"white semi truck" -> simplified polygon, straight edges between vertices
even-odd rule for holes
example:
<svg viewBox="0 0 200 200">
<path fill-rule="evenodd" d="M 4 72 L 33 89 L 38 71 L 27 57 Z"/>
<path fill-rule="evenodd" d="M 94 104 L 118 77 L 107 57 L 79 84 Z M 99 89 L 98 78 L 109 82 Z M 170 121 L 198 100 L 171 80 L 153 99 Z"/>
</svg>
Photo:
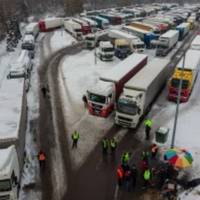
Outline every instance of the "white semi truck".
<svg viewBox="0 0 200 200">
<path fill-rule="evenodd" d="M 81 26 L 80 24 L 76 22 L 71 19 L 65 19 L 63 25 L 64 23 L 64 29 L 71 34 L 71 35 L 79 40 L 82 40 L 83 35 L 82 33 Z"/>
<path fill-rule="evenodd" d="M 166 56 L 177 43 L 178 41 L 179 36 L 179 32 L 176 30 L 170 30 L 168 31 L 159 37 L 158 44 L 156 51 L 156 55 L 159 56 Z"/>
<path fill-rule="evenodd" d="M 143 54 L 138 54 L 136 53 L 131 55 L 113 68 L 104 74 L 101 75 L 97 83 L 87 90 L 88 109 L 89 109 L 90 114 L 99 116 L 103 117 L 107 117 L 113 110 L 116 102 L 122 91 L 124 84 L 129 80 L 140 70 L 146 65 L 147 61 L 147 56 Z"/>
<path fill-rule="evenodd" d="M 103 61 L 112 61 L 114 56 L 114 49 L 113 44 L 109 41 L 101 41 L 99 44 L 99 46 L 97 50 L 97 56 Z"/>
<path fill-rule="evenodd" d="M 155 58 L 150 62 L 131 79 L 124 85 L 123 92 L 120 96 L 117 103 L 117 108 L 115 118 L 115 123 L 124 127 L 136 128 L 140 120 L 150 108 L 153 101 L 157 96 L 159 92 L 162 88 L 166 82 L 169 76 L 170 70 L 169 66 L 167 66 L 170 60 L 166 59 L 161 59 Z"/>
<path fill-rule="evenodd" d="M 110 38 L 119 39 L 124 39 L 128 41 L 130 45 L 131 50 L 134 52 L 143 52 L 144 50 L 144 46 L 145 46 L 143 41 L 138 37 L 121 30 L 110 29 L 109 31 L 108 29 L 108 35 Z"/>
<path fill-rule="evenodd" d="M 23 168 L 24 158 L 25 135 L 26 125 L 26 120 L 27 106 L 26 101 L 25 82 L 25 78 L 20 78 L 16 79 L 5 79 L 2 84 L 0 91 L 0 110 L 1 108 L 0 117 L 0 128 L 1 126 L 0 135 L 0 200 L 18 200 L 18 195 L 21 173 Z"/>
</svg>

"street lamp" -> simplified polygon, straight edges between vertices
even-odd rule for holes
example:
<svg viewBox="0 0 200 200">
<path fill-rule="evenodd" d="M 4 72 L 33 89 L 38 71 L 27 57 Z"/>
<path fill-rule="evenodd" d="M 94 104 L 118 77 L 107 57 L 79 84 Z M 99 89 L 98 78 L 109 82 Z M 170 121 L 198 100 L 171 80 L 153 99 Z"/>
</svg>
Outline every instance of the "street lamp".
<svg viewBox="0 0 200 200">
<path fill-rule="evenodd" d="M 185 55 L 186 51 L 185 53 L 184 51 L 183 60 L 180 76 L 180 79 L 178 91 L 178 95 L 176 103 L 176 109 L 174 123 L 172 137 L 171 144 L 171 148 L 174 148 L 175 139 L 176 131 L 178 116 L 180 102 L 181 92 L 182 87 L 184 70 L 185 62 Z"/>
</svg>

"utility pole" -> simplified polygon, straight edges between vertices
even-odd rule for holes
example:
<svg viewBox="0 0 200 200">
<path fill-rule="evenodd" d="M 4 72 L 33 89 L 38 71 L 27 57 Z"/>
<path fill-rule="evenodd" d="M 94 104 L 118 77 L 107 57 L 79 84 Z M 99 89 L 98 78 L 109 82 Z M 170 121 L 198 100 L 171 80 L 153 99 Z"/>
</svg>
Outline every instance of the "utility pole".
<svg viewBox="0 0 200 200">
<path fill-rule="evenodd" d="M 180 101 L 182 86 L 183 80 L 183 76 L 185 64 L 185 56 L 186 52 L 184 52 L 183 57 L 183 61 L 180 75 L 180 79 L 178 91 L 178 95 L 176 103 L 176 109 L 174 122 L 173 131 L 171 143 L 171 148 L 174 148 L 175 139 L 176 131 L 178 117 L 179 109 Z"/>
<path fill-rule="evenodd" d="M 95 46 L 94 53 L 95 65 L 97 64 L 97 58 L 96 45 L 96 41 L 97 43 L 96 38 L 96 31 L 94 34 L 95 39 L 94 40 L 94 48 Z"/>
</svg>

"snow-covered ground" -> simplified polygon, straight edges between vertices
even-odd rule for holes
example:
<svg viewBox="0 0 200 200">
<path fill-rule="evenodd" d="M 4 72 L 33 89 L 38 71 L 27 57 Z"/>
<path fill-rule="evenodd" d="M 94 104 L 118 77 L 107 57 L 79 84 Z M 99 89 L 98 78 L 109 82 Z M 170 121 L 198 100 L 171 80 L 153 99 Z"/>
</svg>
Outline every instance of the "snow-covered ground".
<svg viewBox="0 0 200 200">
<path fill-rule="evenodd" d="M 58 29 L 60 30 L 56 30 L 51 38 L 51 48 L 53 52 L 55 52 L 62 48 L 64 48 L 64 47 L 72 45 L 72 43 L 75 43 L 76 41 L 72 36 L 67 33 L 66 32 L 64 29 Z"/>
</svg>

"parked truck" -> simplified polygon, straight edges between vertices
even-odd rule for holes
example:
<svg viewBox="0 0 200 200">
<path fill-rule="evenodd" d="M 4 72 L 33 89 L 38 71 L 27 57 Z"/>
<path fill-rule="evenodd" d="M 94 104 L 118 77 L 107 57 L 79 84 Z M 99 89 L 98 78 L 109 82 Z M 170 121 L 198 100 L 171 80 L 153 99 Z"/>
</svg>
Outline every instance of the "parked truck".
<svg viewBox="0 0 200 200">
<path fill-rule="evenodd" d="M 108 31 L 108 35 L 110 38 L 119 39 L 124 39 L 128 41 L 130 45 L 131 51 L 136 52 L 143 52 L 144 50 L 144 46 L 145 46 L 143 41 L 138 37 L 134 35 L 133 35 L 121 30 L 109 29 Z"/>
<path fill-rule="evenodd" d="M 124 59 L 132 53 L 131 48 L 131 44 L 127 41 L 129 40 L 123 39 L 115 39 L 114 46 L 115 52 L 115 56 L 121 59 Z"/>
<path fill-rule="evenodd" d="M 156 34 L 152 33 L 152 32 L 137 28 L 135 28 L 131 26 L 125 26 L 121 29 L 123 30 L 140 38 L 145 44 L 146 48 L 151 48 L 151 41 L 154 40 L 158 39 L 159 36 Z"/>
<path fill-rule="evenodd" d="M 1 110 L 0 119 L 0 126 L 2 127 L 0 131 L 0 199 L 5 200 L 18 200 L 18 196 L 19 192 L 20 184 L 21 173 L 23 168 L 24 160 L 25 133 L 26 129 L 26 112 L 27 112 L 26 108 L 25 81 L 22 77 L 21 79 L 5 79 L 1 87 L 0 94 L 0 100 L 1 98 L 0 105 Z"/>
<path fill-rule="evenodd" d="M 146 65 L 147 61 L 147 56 L 143 54 L 138 54 L 136 53 L 131 55 L 106 73 L 100 76 L 100 77 L 96 85 L 92 86 L 91 88 L 87 90 L 88 108 L 90 114 L 99 116 L 103 117 L 107 117 L 113 110 L 116 102 L 122 91 L 124 84 L 130 79 L 140 70 Z"/>
<path fill-rule="evenodd" d="M 64 29 L 68 32 L 74 37 L 78 39 L 76 40 L 82 40 L 83 36 L 81 28 L 81 25 L 78 23 L 70 19 L 65 19 L 63 25 L 64 25 Z"/>
<path fill-rule="evenodd" d="M 163 59 L 156 58 L 151 61 L 125 84 L 123 88 L 123 92 L 120 96 L 117 102 L 117 108 L 115 118 L 115 123 L 124 127 L 136 128 L 141 119 L 149 110 L 152 103 L 166 82 L 169 75 L 169 68 L 167 65 L 171 60 Z"/>
<path fill-rule="evenodd" d="M 63 19 L 61 18 L 47 18 L 43 20 L 41 20 L 39 21 L 38 25 L 41 32 L 45 32 L 53 30 L 62 26 L 63 24 Z"/>
<path fill-rule="evenodd" d="M 107 29 L 109 25 L 109 21 L 106 19 L 99 16 L 90 16 L 91 19 L 97 22 L 97 27 L 101 29 Z"/>
<path fill-rule="evenodd" d="M 82 33 L 84 35 L 91 33 L 91 26 L 89 25 L 90 24 L 85 21 L 79 18 L 72 18 L 73 21 L 79 24 L 80 24 Z"/>
<path fill-rule="evenodd" d="M 168 31 L 159 37 L 158 43 L 156 51 L 156 56 L 166 56 L 177 43 L 178 41 L 179 36 L 179 32 L 176 30 L 170 30 Z"/>
<path fill-rule="evenodd" d="M 85 21 L 89 24 L 91 28 L 91 32 L 96 32 L 98 28 L 98 26 L 97 22 L 87 17 L 81 17 L 81 19 Z"/>
<path fill-rule="evenodd" d="M 122 24 L 122 18 L 120 16 L 116 16 L 112 14 L 108 14 L 102 13 L 104 14 L 99 14 L 99 16 L 108 20 L 111 25 L 117 25 Z"/>
<path fill-rule="evenodd" d="M 7 76 L 8 79 L 23 78 L 29 77 L 30 74 L 32 69 L 33 64 L 30 57 L 29 51 L 25 50 L 22 50 L 20 54 L 18 59 L 15 61 L 14 61 L 10 64 L 10 68 L 9 72 Z"/>
<path fill-rule="evenodd" d="M 163 23 L 149 19 L 144 19 L 143 21 L 144 23 L 153 25 L 158 27 L 160 33 L 164 33 L 165 32 L 169 29 L 169 25 L 165 23 Z"/>
<path fill-rule="evenodd" d="M 114 49 L 113 44 L 109 41 L 101 41 L 99 44 L 99 46 L 97 50 L 97 56 L 103 61 L 112 61 L 113 59 L 114 53 Z"/>
<path fill-rule="evenodd" d="M 30 34 L 26 34 L 24 37 L 23 41 L 22 42 L 21 48 L 24 49 L 32 51 L 35 49 L 35 41 L 34 36 Z"/>
<path fill-rule="evenodd" d="M 176 101 L 178 96 L 178 93 L 179 85 L 182 78 L 182 84 L 180 101 L 183 102 L 187 102 L 189 98 L 191 93 L 194 86 L 195 81 L 199 72 L 200 66 L 200 51 L 198 50 L 189 49 L 186 53 L 185 56 L 184 69 L 182 69 L 183 65 L 183 57 L 176 67 L 174 72 L 172 76 L 169 80 L 168 85 L 168 99 L 172 101 Z"/>
<path fill-rule="evenodd" d="M 39 28 L 38 23 L 31 23 L 27 25 L 25 29 L 25 34 L 29 34 L 28 35 L 30 34 L 34 36 L 34 39 L 36 39 L 39 33 Z"/>
<path fill-rule="evenodd" d="M 159 34 L 160 32 L 160 31 L 157 26 L 148 24 L 141 22 L 133 22 L 129 24 L 129 26 L 133 26 L 132 27 L 141 29 L 147 31 L 152 32 L 156 34 Z"/>
<path fill-rule="evenodd" d="M 189 33 L 190 28 L 190 24 L 188 23 L 182 23 L 176 27 L 176 30 L 180 31 L 179 32 L 179 41 L 183 40 L 185 36 Z"/>
</svg>

